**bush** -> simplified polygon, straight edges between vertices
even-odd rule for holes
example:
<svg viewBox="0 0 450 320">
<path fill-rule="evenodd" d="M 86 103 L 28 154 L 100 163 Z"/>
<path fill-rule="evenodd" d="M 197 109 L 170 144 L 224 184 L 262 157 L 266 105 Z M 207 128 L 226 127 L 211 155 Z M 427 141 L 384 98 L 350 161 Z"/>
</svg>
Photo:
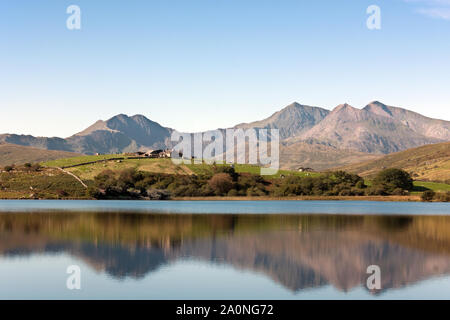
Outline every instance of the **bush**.
<svg viewBox="0 0 450 320">
<path fill-rule="evenodd" d="M 421 196 L 421 199 L 424 201 L 432 201 L 435 196 L 436 193 L 435 192 L 431 190 L 426 190 L 428 191 L 423 192 Z"/>
<path fill-rule="evenodd" d="M 67 192 L 64 190 L 60 190 L 62 189 L 58 190 L 57 190 L 56 194 L 57 193 L 59 197 L 67 197 L 69 195 L 68 192 Z"/>
<path fill-rule="evenodd" d="M 385 169 L 378 173 L 373 182 L 373 187 L 383 188 L 386 193 L 391 193 L 397 189 L 408 190 L 412 190 L 413 186 L 413 181 L 409 173 L 401 169 L 392 168 L 390 169 Z"/>
<path fill-rule="evenodd" d="M 4 169 L 4 171 L 9 172 L 13 170 L 15 168 L 12 166 L 5 166 Z"/>
<path fill-rule="evenodd" d="M 235 170 L 233 166 L 214 166 L 213 169 L 215 174 L 221 173 L 225 173 L 229 175 L 232 179 L 234 181 L 238 178 L 239 174 L 235 172 Z"/>
<path fill-rule="evenodd" d="M 450 191 L 449 191 L 445 193 L 436 193 L 434 197 L 434 199 L 440 202 L 450 202 Z"/>
<path fill-rule="evenodd" d="M 97 187 L 93 186 L 89 186 L 87 190 L 86 191 L 86 195 L 89 197 L 96 199 L 100 199 L 104 198 L 105 194 L 105 193 L 100 191 Z"/>
<path fill-rule="evenodd" d="M 378 195 L 382 196 L 387 195 L 387 192 L 384 187 L 380 186 L 372 186 L 366 189 L 366 194 L 370 196 L 374 196 Z"/>
<path fill-rule="evenodd" d="M 230 175 L 226 173 L 217 173 L 210 179 L 208 183 L 212 189 L 217 195 L 221 195 L 226 194 L 233 188 L 233 183 L 232 179 Z"/>
<path fill-rule="evenodd" d="M 399 195 L 399 196 L 407 194 L 404 192 L 406 191 L 400 188 L 397 188 L 393 190 L 391 194 L 394 195 Z"/>
<path fill-rule="evenodd" d="M 37 163 L 33 164 L 30 168 L 30 170 L 38 172 L 36 171 L 39 171 L 41 169 L 41 165 Z"/>
</svg>

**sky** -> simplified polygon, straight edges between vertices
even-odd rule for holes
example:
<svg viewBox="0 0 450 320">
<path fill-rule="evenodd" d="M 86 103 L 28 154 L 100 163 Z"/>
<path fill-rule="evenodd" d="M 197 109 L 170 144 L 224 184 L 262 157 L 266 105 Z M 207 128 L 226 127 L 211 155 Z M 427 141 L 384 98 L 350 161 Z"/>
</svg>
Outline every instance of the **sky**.
<svg viewBox="0 0 450 320">
<path fill-rule="evenodd" d="M 431 117 L 450 120 L 450 0 L 194 0 L 103 1 L 99 0 L 1 0 L 0 8 L 0 133 L 11 133 L 67 137 L 84 129 L 99 119 L 106 120 L 117 114 L 142 114 L 162 125 L 182 131 L 197 131 L 229 127 L 239 123 L 264 119 L 292 102 L 332 109 L 343 102 L 360 109 L 373 100 L 409 109 Z M 66 22 L 70 15 L 66 11 L 70 5 L 78 5 L 81 11 L 81 29 L 68 30 Z M 370 5 L 378 5 L 381 15 L 381 29 L 370 30 L 366 24 L 368 18 L 367 9 Z"/>
</svg>

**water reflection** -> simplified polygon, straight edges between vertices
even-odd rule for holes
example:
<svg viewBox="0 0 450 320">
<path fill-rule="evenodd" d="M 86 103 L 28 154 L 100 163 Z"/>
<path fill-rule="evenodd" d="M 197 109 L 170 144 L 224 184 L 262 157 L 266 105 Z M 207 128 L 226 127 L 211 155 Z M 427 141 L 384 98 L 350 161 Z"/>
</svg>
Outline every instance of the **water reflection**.
<svg viewBox="0 0 450 320">
<path fill-rule="evenodd" d="M 140 279 L 164 266 L 186 258 L 229 265 L 233 267 L 263 274 L 293 292 L 332 284 L 337 290 L 346 291 L 364 284 L 367 278 L 366 267 L 373 264 L 379 265 L 382 271 L 382 290 L 401 287 L 436 276 L 450 274 L 450 216 L 410 216 L 274 215 L 185 215 L 114 213 L 44 213 L 0 213 L 0 257 L 28 256 L 32 254 L 64 252 L 82 259 L 95 270 L 103 271 L 115 278 L 130 277 Z"/>
</svg>

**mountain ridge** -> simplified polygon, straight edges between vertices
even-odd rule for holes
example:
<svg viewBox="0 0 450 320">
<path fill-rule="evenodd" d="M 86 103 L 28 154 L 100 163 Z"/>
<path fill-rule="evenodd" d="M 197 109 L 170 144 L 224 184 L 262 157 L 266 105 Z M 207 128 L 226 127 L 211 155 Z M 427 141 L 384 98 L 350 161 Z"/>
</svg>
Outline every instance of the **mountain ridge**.
<svg viewBox="0 0 450 320">
<path fill-rule="evenodd" d="M 308 165 L 315 162 L 314 154 L 321 157 L 321 169 L 336 166 L 331 163 L 333 157 L 324 157 L 326 150 L 332 150 L 337 159 L 341 159 L 337 165 L 343 165 L 354 162 L 358 157 L 371 159 L 364 154 L 387 154 L 425 145 L 450 141 L 450 121 L 430 118 L 409 110 L 384 104 L 378 101 L 372 101 L 360 110 L 346 103 L 339 105 L 332 110 L 302 104 L 294 102 L 264 119 L 248 123 L 241 123 L 231 128 L 239 129 L 260 128 L 280 130 L 281 145 L 285 152 L 281 152 L 281 162 L 289 163 L 289 168 L 304 164 L 307 158 Z M 133 152 L 141 150 L 170 148 L 172 144 L 169 138 L 175 129 L 165 127 L 141 114 L 132 115 L 119 114 L 107 120 L 98 120 L 87 128 L 65 139 L 56 137 L 35 137 L 30 135 L 0 134 L 0 142 L 51 150 L 56 150 L 88 154 Z M 308 156 L 301 155 L 302 152 L 307 152 Z M 345 157 L 346 152 L 350 157 Z"/>
</svg>

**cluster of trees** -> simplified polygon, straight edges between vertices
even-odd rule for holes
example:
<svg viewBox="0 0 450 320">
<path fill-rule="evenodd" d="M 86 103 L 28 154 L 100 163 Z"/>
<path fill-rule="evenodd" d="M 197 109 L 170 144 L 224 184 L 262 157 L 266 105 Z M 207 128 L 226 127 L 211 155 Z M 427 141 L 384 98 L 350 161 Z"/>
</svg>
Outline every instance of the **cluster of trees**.
<svg viewBox="0 0 450 320">
<path fill-rule="evenodd" d="M 450 202 L 450 191 L 445 192 L 447 193 L 439 192 L 435 192 L 431 190 L 426 190 L 426 191 L 422 193 L 421 198 L 423 201 L 430 202 L 434 200 L 442 202 Z"/>
<path fill-rule="evenodd" d="M 89 195 L 95 198 L 134 198 L 165 199 L 170 197 L 197 196 L 263 196 L 267 195 L 280 197 L 301 195 L 312 196 L 346 196 L 404 194 L 412 189 L 412 180 L 407 172 L 397 169 L 390 169 L 382 171 L 376 178 L 371 186 L 367 186 L 362 178 L 357 175 L 341 171 L 327 173 L 314 177 L 302 177 L 294 175 L 270 179 L 266 179 L 261 176 L 248 173 L 236 173 L 233 167 L 221 166 L 214 166 L 211 174 L 197 175 L 175 175 L 137 171 L 133 169 L 129 169 L 119 172 L 108 170 L 104 171 L 94 178 L 94 184 L 88 188 Z"/>
<path fill-rule="evenodd" d="M 283 179 L 280 179 L 274 182 L 273 195 L 278 196 L 308 195 L 327 196 L 334 196 L 338 195 L 345 196 L 364 195 L 367 187 L 364 183 L 364 180 L 356 174 L 352 174 L 342 171 L 328 173 L 315 177 L 309 177 L 289 176 Z"/>
<path fill-rule="evenodd" d="M 41 165 L 38 163 L 33 163 L 35 164 L 29 163 L 25 163 L 24 165 L 18 166 L 14 164 L 5 166 L 3 167 L 3 171 L 7 172 L 16 171 L 38 171 L 41 169 Z"/>
<path fill-rule="evenodd" d="M 266 188 L 269 183 L 260 176 L 248 174 L 237 174 L 232 167 L 215 167 L 212 175 L 173 175 L 161 173 L 153 173 L 137 171 L 133 169 L 127 169 L 120 172 L 116 172 L 109 170 L 104 171 L 95 177 L 93 186 L 89 187 L 88 191 L 90 196 L 97 198 L 143 197 L 153 199 L 164 199 L 170 196 L 178 197 L 187 196 L 217 196 L 262 195 L 268 193 Z"/>
</svg>

